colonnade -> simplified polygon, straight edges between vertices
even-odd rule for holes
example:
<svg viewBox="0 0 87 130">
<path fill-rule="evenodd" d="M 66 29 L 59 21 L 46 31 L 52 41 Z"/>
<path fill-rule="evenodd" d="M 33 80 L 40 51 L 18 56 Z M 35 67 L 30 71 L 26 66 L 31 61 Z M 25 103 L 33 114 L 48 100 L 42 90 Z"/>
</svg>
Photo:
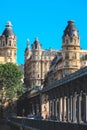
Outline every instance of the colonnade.
<svg viewBox="0 0 87 130">
<path fill-rule="evenodd" d="M 80 93 L 75 92 L 71 95 L 67 94 L 69 95 L 64 95 L 62 96 L 58 94 L 58 98 L 56 95 L 55 99 L 53 96 L 53 99 L 51 94 L 51 98 L 49 98 L 49 115 L 52 116 L 50 117 L 59 121 L 70 122 L 87 122 L 87 94 L 81 91 Z"/>
</svg>

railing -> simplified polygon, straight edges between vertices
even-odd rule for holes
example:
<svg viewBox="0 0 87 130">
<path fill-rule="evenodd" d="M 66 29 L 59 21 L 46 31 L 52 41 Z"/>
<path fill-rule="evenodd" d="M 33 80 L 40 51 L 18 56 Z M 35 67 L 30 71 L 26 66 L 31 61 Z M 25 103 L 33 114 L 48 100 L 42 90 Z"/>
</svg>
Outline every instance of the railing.
<svg viewBox="0 0 87 130">
<path fill-rule="evenodd" d="M 50 85 L 43 88 L 43 92 L 46 91 L 47 91 L 54 88 L 64 84 L 65 83 L 69 82 L 76 79 L 81 77 L 87 75 L 87 66 L 83 68 L 82 68 L 79 70 L 69 75 L 68 76 L 54 82 Z"/>
<path fill-rule="evenodd" d="M 77 123 L 63 122 L 53 121 L 41 120 L 37 120 L 23 119 L 19 119 L 15 120 L 17 119 L 13 120 L 12 118 L 10 125 L 11 123 L 11 130 L 87 130 L 87 124 L 81 123 L 83 124 Z M 24 128 L 22 129 L 17 129 L 19 128 Z M 18 128 L 16 129 L 13 128 Z M 19 121 L 20 120 L 22 121 Z M 22 126 L 24 127 L 21 127 Z"/>
</svg>

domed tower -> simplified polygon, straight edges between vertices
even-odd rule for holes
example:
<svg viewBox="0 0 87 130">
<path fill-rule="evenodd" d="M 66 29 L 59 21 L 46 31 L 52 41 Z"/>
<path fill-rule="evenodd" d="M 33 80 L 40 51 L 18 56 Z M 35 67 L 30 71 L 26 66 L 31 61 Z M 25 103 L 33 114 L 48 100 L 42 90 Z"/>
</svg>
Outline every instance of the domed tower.
<svg viewBox="0 0 87 130">
<path fill-rule="evenodd" d="M 75 27 L 74 22 L 75 21 L 68 21 L 68 24 L 64 31 L 63 38 L 62 36 L 62 41 L 63 45 L 62 43 L 63 58 L 63 67 L 64 65 L 63 75 L 65 76 L 69 74 L 74 72 L 80 68 L 80 39 L 77 28 Z"/>
<path fill-rule="evenodd" d="M 40 86 L 41 84 L 41 59 L 42 51 L 42 47 L 38 39 L 39 38 L 35 38 L 35 40 L 33 44 L 32 45 L 32 56 L 31 60 L 32 58 L 31 62 L 33 63 L 31 63 L 33 67 L 32 70 L 32 74 L 31 74 L 33 78 L 32 79 L 32 85 L 30 86 Z"/>
<path fill-rule="evenodd" d="M 12 25 L 10 21 L 6 23 L 6 25 L 5 29 L 0 37 L 0 63 L 2 63 L 11 62 L 16 63 L 16 49 L 17 51 L 16 42 L 16 37 L 12 29 Z"/>
<path fill-rule="evenodd" d="M 41 58 L 42 51 L 42 47 L 38 39 L 39 38 L 35 38 L 35 40 L 33 44 L 32 45 L 32 55 L 35 61 L 36 60 L 38 59 L 39 61 Z"/>
<path fill-rule="evenodd" d="M 40 43 L 39 42 L 38 38 L 36 36 L 34 43 L 32 45 L 32 49 L 35 50 L 40 50 L 42 48 Z"/>
</svg>

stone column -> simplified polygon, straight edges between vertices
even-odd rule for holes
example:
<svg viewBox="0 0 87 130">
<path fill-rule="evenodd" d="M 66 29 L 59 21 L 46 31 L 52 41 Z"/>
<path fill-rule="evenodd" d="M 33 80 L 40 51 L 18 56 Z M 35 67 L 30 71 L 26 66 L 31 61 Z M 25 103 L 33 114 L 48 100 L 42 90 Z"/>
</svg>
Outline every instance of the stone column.
<svg viewBox="0 0 87 130">
<path fill-rule="evenodd" d="M 49 116 L 51 116 L 51 101 L 49 99 Z"/>
<path fill-rule="evenodd" d="M 70 99 L 70 121 L 72 121 L 72 114 L 73 116 L 72 109 L 73 98 L 71 94 Z"/>
<path fill-rule="evenodd" d="M 37 102 L 36 107 L 36 111 L 38 114 L 39 110 L 39 104 Z"/>
<path fill-rule="evenodd" d="M 50 111 L 50 119 L 52 116 L 52 99 L 50 102 L 50 107 L 49 105 Z"/>
<path fill-rule="evenodd" d="M 77 97 L 76 93 L 74 93 L 73 100 L 73 104 L 72 109 L 73 107 L 72 112 L 73 113 L 72 120 L 73 122 L 77 122 L 76 113 L 76 103 Z"/>
<path fill-rule="evenodd" d="M 82 121 L 87 122 L 87 94 L 85 92 L 84 97 L 84 120 Z"/>
<path fill-rule="evenodd" d="M 58 115 L 58 111 L 57 107 L 58 103 L 58 99 L 56 99 L 55 102 L 55 116 L 57 120 Z"/>
<path fill-rule="evenodd" d="M 58 96 L 57 107 L 57 120 L 60 121 L 60 98 Z"/>
<path fill-rule="evenodd" d="M 63 97 L 63 121 L 66 121 L 66 97 Z"/>
<path fill-rule="evenodd" d="M 34 104 L 32 104 L 32 114 L 35 114 Z"/>
<path fill-rule="evenodd" d="M 62 121 L 62 115 L 63 117 L 62 108 L 62 97 L 60 97 L 59 110 L 59 120 Z"/>
<path fill-rule="evenodd" d="M 69 121 L 69 97 L 67 97 L 66 100 L 66 121 Z"/>
<path fill-rule="evenodd" d="M 64 121 L 64 95 L 62 98 L 62 121 Z"/>
<path fill-rule="evenodd" d="M 54 116 L 54 104 L 55 100 L 53 98 L 52 100 L 52 116 Z"/>
<path fill-rule="evenodd" d="M 82 121 L 81 116 L 81 105 L 82 97 L 82 93 L 80 93 L 77 97 L 77 121 L 80 122 Z"/>
</svg>

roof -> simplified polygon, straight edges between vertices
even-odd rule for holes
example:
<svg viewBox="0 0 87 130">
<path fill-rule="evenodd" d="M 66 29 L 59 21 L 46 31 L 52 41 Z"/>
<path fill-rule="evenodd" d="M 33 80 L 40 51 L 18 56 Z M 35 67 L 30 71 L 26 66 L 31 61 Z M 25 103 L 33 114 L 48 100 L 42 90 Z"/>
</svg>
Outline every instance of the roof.
<svg viewBox="0 0 87 130">
<path fill-rule="evenodd" d="M 74 36 L 78 36 L 78 31 L 74 24 L 74 21 L 68 21 L 68 24 L 64 31 L 64 33 L 63 37 L 67 35 L 71 37 Z"/>
<path fill-rule="evenodd" d="M 10 21 L 6 23 L 6 27 L 2 34 L 3 35 L 7 37 L 12 36 L 14 36 L 15 35 L 12 29 L 12 25 Z"/>
<path fill-rule="evenodd" d="M 36 36 L 34 43 L 32 45 L 32 50 L 34 46 L 34 49 L 40 49 L 42 46 L 39 41 L 37 37 Z"/>
</svg>

